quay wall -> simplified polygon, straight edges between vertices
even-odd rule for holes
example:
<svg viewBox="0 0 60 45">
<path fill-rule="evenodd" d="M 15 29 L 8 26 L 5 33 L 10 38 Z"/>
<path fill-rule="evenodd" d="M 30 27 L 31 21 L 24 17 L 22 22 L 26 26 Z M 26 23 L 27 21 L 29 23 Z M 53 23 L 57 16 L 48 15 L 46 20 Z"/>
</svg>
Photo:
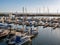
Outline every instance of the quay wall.
<svg viewBox="0 0 60 45">
<path fill-rule="evenodd" d="M 15 13 L 11 14 L 17 16 L 15 17 L 24 16 L 50 16 L 57 17 L 55 16 L 59 17 L 60 15 L 60 14 L 13 14 Z M 8 14 L 0 14 L 0 16 L 3 16 L 8 17 L 10 15 Z"/>
</svg>

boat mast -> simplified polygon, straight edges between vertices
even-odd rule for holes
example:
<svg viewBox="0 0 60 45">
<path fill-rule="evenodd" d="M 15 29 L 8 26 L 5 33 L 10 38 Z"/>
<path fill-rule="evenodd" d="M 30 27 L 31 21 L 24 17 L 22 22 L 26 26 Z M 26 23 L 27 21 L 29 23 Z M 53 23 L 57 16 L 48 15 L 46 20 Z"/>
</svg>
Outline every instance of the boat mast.
<svg viewBox="0 0 60 45">
<path fill-rule="evenodd" d="M 58 8 L 57 10 L 57 15 L 58 13 Z"/>
<path fill-rule="evenodd" d="M 41 13 L 40 10 L 41 11 L 39 7 L 39 14 Z"/>
<path fill-rule="evenodd" d="M 43 15 L 45 12 L 45 7 L 43 7 Z"/>
<path fill-rule="evenodd" d="M 49 8 L 47 7 L 48 15 L 49 13 Z"/>
<path fill-rule="evenodd" d="M 22 7 L 23 15 L 23 32 L 24 30 L 24 7 Z"/>
</svg>

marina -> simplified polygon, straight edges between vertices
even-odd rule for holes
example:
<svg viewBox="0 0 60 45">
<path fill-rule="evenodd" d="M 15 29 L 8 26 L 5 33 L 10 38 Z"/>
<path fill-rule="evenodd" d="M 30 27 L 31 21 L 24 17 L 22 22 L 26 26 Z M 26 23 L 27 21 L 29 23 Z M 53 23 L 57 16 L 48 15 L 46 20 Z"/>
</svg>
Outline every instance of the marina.
<svg viewBox="0 0 60 45">
<path fill-rule="evenodd" d="M 0 0 L 0 45 L 60 45 L 60 0 Z"/>
<path fill-rule="evenodd" d="M 46 45 L 52 45 L 52 44 L 54 45 L 57 44 L 57 45 L 60 44 L 59 42 L 56 42 L 56 44 L 53 39 L 55 38 L 55 39 L 59 37 L 55 37 L 55 34 L 57 35 L 59 35 L 59 33 L 57 34 L 57 32 L 56 33 L 54 31 L 59 30 L 60 29 L 60 22 L 59 21 L 60 21 L 60 17 L 50 17 L 50 16 L 48 18 L 44 16 L 42 17 L 40 16 L 39 18 L 38 16 L 34 16 L 34 17 L 28 17 L 28 16 L 16 17 L 14 15 L 12 15 L 8 17 L 3 16 L 0 18 L 1 21 L 0 22 L 1 24 L 0 24 L 1 31 L 0 32 L 1 32 L 1 35 L 0 35 L 1 40 L 4 40 L 0 42 L 1 45 L 4 45 L 5 44 L 5 45 L 40 45 L 41 43 L 42 45 L 46 44 Z M 4 32 L 2 32 L 2 29 L 4 28 Z M 2 39 L 1 37 L 5 37 Z M 53 31 L 55 34 L 53 34 Z M 46 42 L 44 42 L 44 39 Z M 5 34 L 5 32 L 7 33 Z M 36 44 L 34 42 L 36 42 Z M 46 31 L 44 32 L 44 31 Z M 54 35 L 52 36 L 52 35 Z M 42 36 L 44 36 L 42 37 Z M 19 39 L 21 39 L 19 40 Z M 52 41 L 50 42 L 50 41 Z M 5 43 L 3 44 L 3 43 Z M 42 31 L 42 32 L 41 31 Z M 54 38 L 53 38 L 54 37 Z M 41 42 L 40 41 L 41 41 Z"/>
</svg>

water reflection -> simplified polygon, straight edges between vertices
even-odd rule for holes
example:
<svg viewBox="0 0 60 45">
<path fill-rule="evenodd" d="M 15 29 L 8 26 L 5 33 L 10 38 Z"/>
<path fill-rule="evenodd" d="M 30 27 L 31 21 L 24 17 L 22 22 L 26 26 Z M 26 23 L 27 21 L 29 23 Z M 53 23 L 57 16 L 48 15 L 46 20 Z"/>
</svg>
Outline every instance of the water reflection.
<svg viewBox="0 0 60 45">
<path fill-rule="evenodd" d="M 60 32 L 59 28 L 58 28 L 54 30 L 51 28 L 50 27 L 46 28 L 39 27 L 39 33 L 37 37 L 33 39 L 32 45 L 60 45 L 60 37 L 59 34 L 60 36 Z M 52 31 L 51 32 L 51 30 L 52 30 Z"/>
<path fill-rule="evenodd" d="M 44 26 L 39 26 L 38 29 L 39 33 L 38 34 L 35 38 L 32 39 L 32 42 L 25 43 L 24 45 L 60 45 L 60 28 L 58 28 L 54 29 L 50 27 L 44 28 L 42 27 Z M 0 45 L 8 45 L 2 40 L 0 40 Z M 16 25 L 19 27 L 22 27 L 22 25 L 20 26 Z"/>
</svg>

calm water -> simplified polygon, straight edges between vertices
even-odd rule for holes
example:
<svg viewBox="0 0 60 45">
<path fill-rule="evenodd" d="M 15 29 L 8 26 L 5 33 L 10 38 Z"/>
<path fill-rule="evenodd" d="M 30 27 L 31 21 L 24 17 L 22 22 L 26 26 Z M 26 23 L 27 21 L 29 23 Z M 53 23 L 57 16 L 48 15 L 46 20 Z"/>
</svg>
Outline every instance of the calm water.
<svg viewBox="0 0 60 45">
<path fill-rule="evenodd" d="M 31 43 L 27 43 L 23 45 L 60 45 L 60 28 L 57 28 L 53 30 L 51 27 L 44 28 L 41 26 L 37 28 L 39 28 L 38 32 L 39 30 L 39 34 L 34 38 L 33 38 Z M 0 40 L 0 45 L 7 45 L 4 40 Z"/>
<path fill-rule="evenodd" d="M 54 30 L 51 28 L 50 27 L 46 28 L 43 29 L 43 27 L 39 27 L 39 32 L 38 36 L 33 39 L 32 41 L 32 45 L 60 45 L 60 29 L 58 28 Z"/>
</svg>

